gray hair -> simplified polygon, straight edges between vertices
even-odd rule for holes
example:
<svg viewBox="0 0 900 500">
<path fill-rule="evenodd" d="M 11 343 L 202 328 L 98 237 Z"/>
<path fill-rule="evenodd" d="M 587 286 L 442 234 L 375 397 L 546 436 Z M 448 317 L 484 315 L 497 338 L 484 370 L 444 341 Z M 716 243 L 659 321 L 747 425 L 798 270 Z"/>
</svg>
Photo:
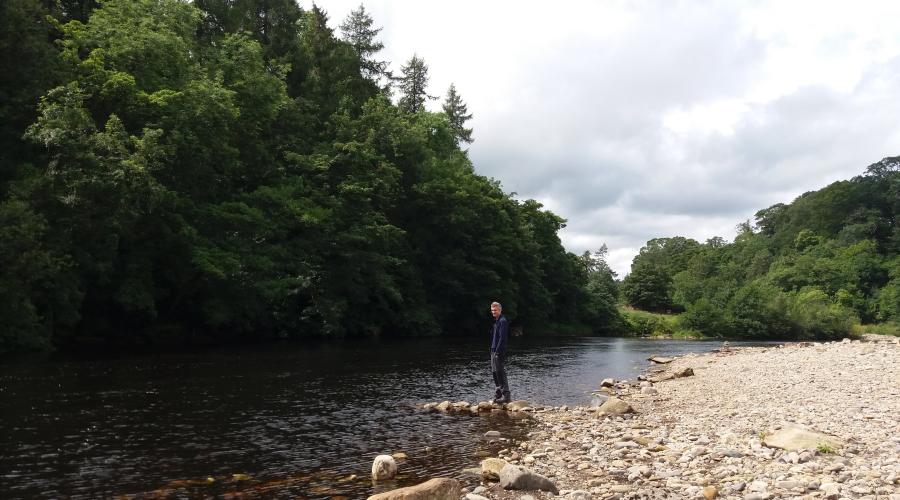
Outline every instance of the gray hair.
<svg viewBox="0 0 900 500">
<path fill-rule="evenodd" d="M 491 307 L 496 306 L 498 307 L 498 309 L 502 310 L 502 306 L 498 301 L 497 303 L 496 301 L 491 303 Z"/>
</svg>

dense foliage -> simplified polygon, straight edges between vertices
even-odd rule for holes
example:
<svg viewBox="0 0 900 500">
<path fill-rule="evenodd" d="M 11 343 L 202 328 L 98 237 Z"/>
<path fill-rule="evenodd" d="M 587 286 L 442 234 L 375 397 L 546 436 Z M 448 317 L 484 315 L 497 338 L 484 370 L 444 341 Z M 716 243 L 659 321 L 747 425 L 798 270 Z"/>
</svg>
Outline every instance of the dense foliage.
<svg viewBox="0 0 900 500">
<path fill-rule="evenodd" d="M 139 0 L 71 1 L 12 0 L 0 4 L 2 66 L 0 75 L 0 291 L 0 352 L 92 342 L 135 344 L 165 341 L 245 339 L 386 332 L 400 334 L 483 333 L 490 300 L 503 301 L 507 315 L 526 328 L 563 323 L 601 331 L 616 323 L 617 287 L 601 253 L 578 256 L 565 252 L 557 235 L 565 221 L 531 200 L 522 202 L 502 191 L 498 182 L 477 174 L 459 143 L 471 141 L 471 131 L 463 126 L 470 115 L 453 87 L 446 106 L 455 116 L 425 111 L 427 65 L 415 55 L 403 68 L 398 106 L 390 100 L 392 77 L 378 57 L 377 29 L 362 7 L 342 23 L 343 37 L 333 32 L 322 9 L 302 10 L 291 0 Z"/>
<path fill-rule="evenodd" d="M 763 339 L 806 338 L 835 338 L 849 334 L 854 323 L 900 323 L 900 229 L 897 218 L 900 211 L 900 157 L 887 158 L 868 167 L 865 174 L 803 195 L 790 204 L 777 204 L 756 213 L 755 224 L 743 223 L 733 244 L 716 237 L 703 244 L 682 237 L 651 239 L 634 260 L 631 274 L 622 282 L 624 300 L 638 308 L 655 311 L 686 311 L 679 317 L 680 328 L 712 336 L 731 336 Z"/>
</svg>

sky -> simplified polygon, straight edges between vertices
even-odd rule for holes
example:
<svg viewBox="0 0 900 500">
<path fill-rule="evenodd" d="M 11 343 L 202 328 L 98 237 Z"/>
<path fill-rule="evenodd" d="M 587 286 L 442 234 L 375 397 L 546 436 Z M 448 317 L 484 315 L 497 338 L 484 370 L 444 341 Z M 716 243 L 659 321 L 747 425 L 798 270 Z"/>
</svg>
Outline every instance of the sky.
<svg viewBox="0 0 900 500">
<path fill-rule="evenodd" d="M 629 271 L 632 259 L 650 238 L 684 236 L 703 242 L 716 235 L 732 241 L 739 223 L 752 220 L 756 211 L 865 172 L 866 167 L 884 157 L 900 155 L 900 29 L 900 2 L 766 1 L 562 1 L 558 2 L 369 0 L 362 2 L 381 30 L 380 39 L 385 45 L 379 59 L 391 61 L 395 73 L 415 53 L 429 66 L 429 94 L 442 97 L 428 105 L 436 111 L 452 82 L 473 115 L 474 142 L 468 149 L 477 173 L 500 180 L 503 189 L 521 199 L 535 199 L 568 221 L 560 236 L 564 246 L 575 254 L 608 245 L 607 263 L 623 278 Z M 320 0 L 334 28 L 360 4 L 360 0 Z"/>
</svg>

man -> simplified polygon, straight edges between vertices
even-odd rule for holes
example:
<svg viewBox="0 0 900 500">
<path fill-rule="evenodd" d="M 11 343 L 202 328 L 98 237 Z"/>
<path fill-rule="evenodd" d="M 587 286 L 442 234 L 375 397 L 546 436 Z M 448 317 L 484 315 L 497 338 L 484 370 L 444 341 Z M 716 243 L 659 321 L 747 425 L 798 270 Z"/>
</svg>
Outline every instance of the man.
<svg viewBox="0 0 900 500">
<path fill-rule="evenodd" d="M 506 373 L 504 367 L 504 363 L 506 355 L 508 332 L 508 323 L 506 319 L 502 314 L 502 305 L 496 301 L 491 304 L 491 313 L 495 320 L 491 333 L 492 338 L 491 343 L 491 368 L 493 379 L 495 386 L 495 403 L 509 403 L 511 398 Z"/>
</svg>

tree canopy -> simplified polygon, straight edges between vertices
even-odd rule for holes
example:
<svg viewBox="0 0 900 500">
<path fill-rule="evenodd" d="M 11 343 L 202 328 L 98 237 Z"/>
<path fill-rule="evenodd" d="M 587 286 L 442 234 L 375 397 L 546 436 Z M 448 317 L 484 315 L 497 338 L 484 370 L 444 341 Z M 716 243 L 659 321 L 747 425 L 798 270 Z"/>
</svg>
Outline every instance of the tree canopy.
<svg viewBox="0 0 900 500">
<path fill-rule="evenodd" d="M 342 24 L 343 38 L 337 38 L 322 8 L 301 9 L 292 1 L 239 0 L 116 0 L 56 3 L 20 0 L 3 3 L 1 51 L 8 66 L 0 78 L 0 143 L 0 291 L 5 299 L 0 307 L 0 351 L 59 348 L 83 344 L 141 345 L 162 342 L 252 341 L 275 338 L 372 334 L 484 334 L 491 300 L 501 301 L 509 318 L 529 330 L 564 324 L 605 332 L 615 320 L 615 290 L 602 254 L 579 257 L 564 250 L 556 234 L 565 222 L 533 200 L 521 201 L 503 191 L 498 181 L 479 175 L 460 145 L 459 120 L 470 116 L 460 100 L 449 114 L 425 111 L 427 66 L 416 56 L 404 67 L 399 104 L 393 104 L 378 79 L 386 74 L 386 63 L 374 59 L 381 46 L 371 17 L 361 6 Z"/>
</svg>

